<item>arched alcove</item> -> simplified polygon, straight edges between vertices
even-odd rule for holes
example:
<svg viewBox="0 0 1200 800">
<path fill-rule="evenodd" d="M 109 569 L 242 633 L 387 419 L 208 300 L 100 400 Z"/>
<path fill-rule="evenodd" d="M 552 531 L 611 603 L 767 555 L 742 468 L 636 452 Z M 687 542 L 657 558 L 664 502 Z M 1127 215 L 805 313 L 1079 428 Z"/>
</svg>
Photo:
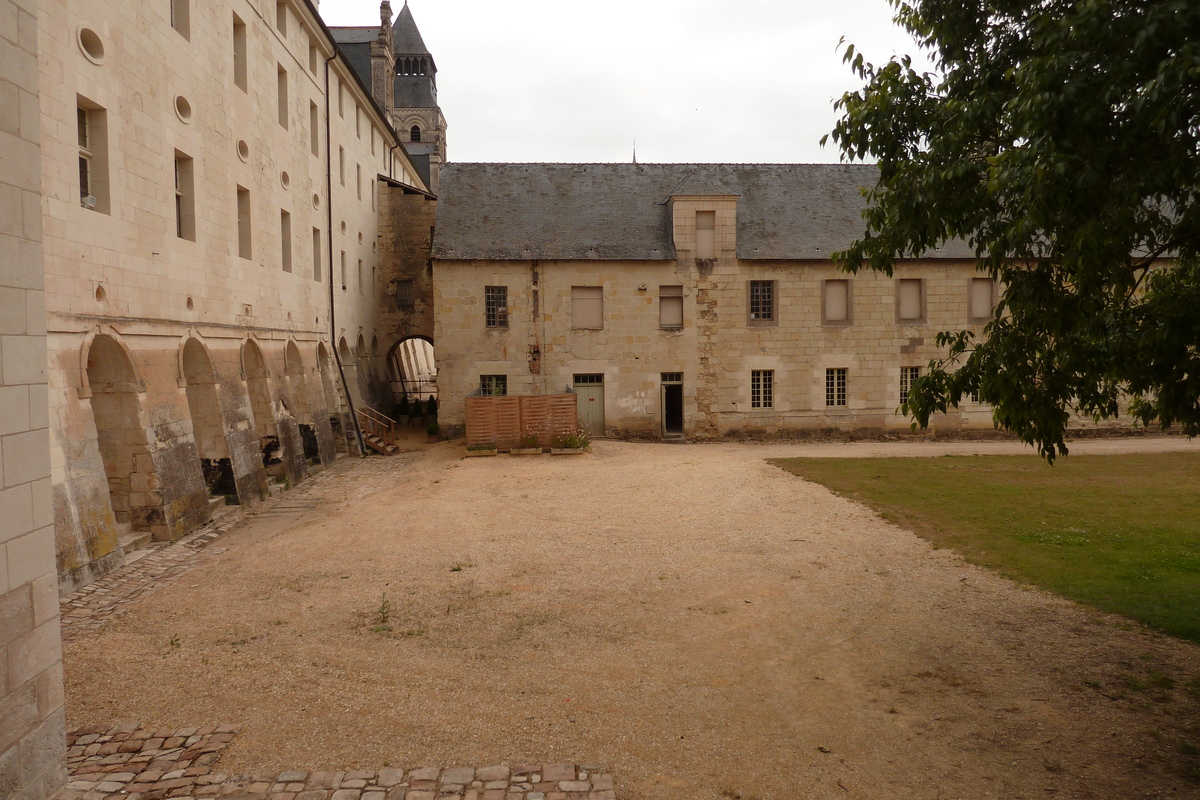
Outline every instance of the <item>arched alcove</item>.
<svg viewBox="0 0 1200 800">
<path fill-rule="evenodd" d="M 259 346 L 252 340 L 248 340 L 243 347 L 243 366 L 255 432 L 261 448 L 264 467 L 270 468 L 280 463 L 280 445 L 277 425 L 272 407 L 265 360 Z"/>
<path fill-rule="evenodd" d="M 285 374 L 290 396 L 294 405 L 293 412 L 297 420 L 303 446 L 304 458 L 311 463 L 320 461 L 320 456 L 317 436 L 314 428 L 305 370 L 299 349 L 295 342 L 289 341 L 285 348 Z"/>
<path fill-rule="evenodd" d="M 237 492 L 220 405 L 215 374 L 208 351 L 200 341 L 190 337 L 183 346 L 181 360 L 188 404 L 196 447 L 206 485 L 211 495 L 236 496 Z"/>
<path fill-rule="evenodd" d="M 161 497 L 152 487 L 157 485 L 154 465 L 145 431 L 138 412 L 138 381 L 129 355 L 113 337 L 101 333 L 93 339 L 88 350 L 86 372 L 91 394 L 91 408 L 97 432 L 99 450 L 107 480 L 113 513 L 118 525 L 127 530 L 150 530 L 152 525 L 162 521 Z"/>
</svg>

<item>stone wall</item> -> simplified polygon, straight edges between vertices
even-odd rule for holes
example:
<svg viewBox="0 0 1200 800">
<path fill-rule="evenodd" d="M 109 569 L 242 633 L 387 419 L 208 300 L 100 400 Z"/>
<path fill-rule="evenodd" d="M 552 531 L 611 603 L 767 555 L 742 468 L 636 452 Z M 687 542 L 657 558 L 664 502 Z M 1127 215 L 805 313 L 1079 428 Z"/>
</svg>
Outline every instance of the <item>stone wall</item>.
<svg viewBox="0 0 1200 800">
<path fill-rule="evenodd" d="M 0 181 L 0 521 L 0 798 L 39 800 L 53 796 L 65 779 L 64 707 L 51 497 L 46 378 L 46 355 L 39 142 L 37 0 L 0 0 L 0 36 L 5 51 L 0 63 L 0 147 L 6 155 Z"/>
<path fill-rule="evenodd" d="M 372 400 L 387 396 L 380 351 L 379 189 L 386 181 L 422 184 L 371 97 L 335 52 L 307 4 L 288 1 L 282 25 L 274 2 L 251 0 L 190 1 L 186 24 L 170 15 L 171 4 L 123 0 L 47 0 L 37 21 L 44 64 L 41 105 L 52 473 L 59 570 L 68 589 L 122 562 L 124 550 L 147 536 L 172 540 L 205 521 L 223 498 L 255 503 L 273 478 L 297 482 L 336 457 L 337 436 L 350 428 L 331 355 L 339 347 L 348 355 L 358 394 Z M 80 157 L 89 162 L 90 196 L 81 186 Z M 86 117 L 88 147 L 81 147 L 80 125 Z M 243 56 L 235 45 L 235 29 L 246 42 Z"/>
</svg>

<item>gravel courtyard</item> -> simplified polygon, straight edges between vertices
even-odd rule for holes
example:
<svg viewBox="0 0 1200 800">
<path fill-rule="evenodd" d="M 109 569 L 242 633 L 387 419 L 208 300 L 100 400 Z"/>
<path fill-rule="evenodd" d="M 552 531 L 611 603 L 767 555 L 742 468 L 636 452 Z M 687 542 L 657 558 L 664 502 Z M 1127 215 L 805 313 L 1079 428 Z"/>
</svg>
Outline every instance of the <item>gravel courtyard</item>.
<svg viewBox="0 0 1200 800">
<path fill-rule="evenodd" d="M 625 800 L 795 800 L 801 798 L 1144 798 L 1200 796 L 1176 768 L 1172 732 L 1197 720 L 1187 681 L 1200 676 L 1200 649 L 985 573 L 848 501 L 764 463 L 773 456 L 914 452 L 892 445 L 658 445 L 600 442 L 586 456 L 461 458 L 462 448 L 447 443 L 389 459 L 347 460 L 247 519 L 201 552 L 196 570 L 135 602 L 128 614 L 66 643 L 68 725 L 134 720 L 166 729 L 226 722 L 245 726 L 220 761 L 223 772 L 572 762 L 606 764 Z M 1175 677 L 1177 688 L 1157 694 L 1109 689 L 1150 668 Z M 962 445 L 935 451 L 1003 449 L 1010 445 Z M 1096 441 L 1078 451 L 1140 446 Z"/>
</svg>

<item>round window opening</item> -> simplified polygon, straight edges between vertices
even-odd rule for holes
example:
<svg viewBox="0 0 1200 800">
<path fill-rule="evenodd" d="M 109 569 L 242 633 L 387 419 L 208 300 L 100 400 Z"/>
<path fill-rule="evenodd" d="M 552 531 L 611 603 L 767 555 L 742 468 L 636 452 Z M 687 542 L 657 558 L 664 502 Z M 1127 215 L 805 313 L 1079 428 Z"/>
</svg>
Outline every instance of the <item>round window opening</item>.
<svg viewBox="0 0 1200 800">
<path fill-rule="evenodd" d="M 286 189 L 290 187 L 290 174 L 286 171 L 282 171 L 280 178 L 282 187 Z"/>
<path fill-rule="evenodd" d="M 99 36 L 94 30 L 85 27 L 80 29 L 78 33 L 78 42 L 81 50 L 88 59 L 95 63 L 99 64 L 104 60 L 105 54 L 105 50 L 103 42 Z"/>
<path fill-rule="evenodd" d="M 320 208 L 320 196 L 315 193 L 312 196 L 312 204 L 314 208 Z"/>
<path fill-rule="evenodd" d="M 245 140 L 238 140 L 237 145 L 237 151 L 239 158 L 243 161 L 248 161 L 250 153 L 249 146 Z"/>
<path fill-rule="evenodd" d="M 175 109 L 178 116 L 183 122 L 190 122 L 192 115 L 192 108 L 189 101 L 181 95 L 175 98 Z"/>
<path fill-rule="evenodd" d="M 106 303 L 106 291 L 102 285 L 98 285 L 95 291 L 95 299 L 100 303 Z"/>
</svg>

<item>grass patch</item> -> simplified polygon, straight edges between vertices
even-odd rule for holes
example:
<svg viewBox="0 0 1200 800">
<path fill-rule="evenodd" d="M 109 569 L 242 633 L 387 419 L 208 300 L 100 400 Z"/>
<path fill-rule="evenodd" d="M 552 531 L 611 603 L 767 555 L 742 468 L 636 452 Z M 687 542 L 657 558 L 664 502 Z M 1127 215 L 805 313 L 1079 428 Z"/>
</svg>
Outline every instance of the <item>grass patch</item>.
<svg viewBox="0 0 1200 800">
<path fill-rule="evenodd" d="M 971 561 L 1022 582 L 1042 587 L 1079 602 L 1122 615 L 1182 638 L 1200 643 L 1200 456 L 1193 453 L 1151 454 L 1065 457 L 1050 466 L 1035 456 L 952 456 L 931 458 L 837 459 L 775 459 L 770 462 L 800 477 L 822 484 L 838 494 L 866 503 L 888 520 L 914 531 L 937 547 L 950 547 Z"/>
</svg>

